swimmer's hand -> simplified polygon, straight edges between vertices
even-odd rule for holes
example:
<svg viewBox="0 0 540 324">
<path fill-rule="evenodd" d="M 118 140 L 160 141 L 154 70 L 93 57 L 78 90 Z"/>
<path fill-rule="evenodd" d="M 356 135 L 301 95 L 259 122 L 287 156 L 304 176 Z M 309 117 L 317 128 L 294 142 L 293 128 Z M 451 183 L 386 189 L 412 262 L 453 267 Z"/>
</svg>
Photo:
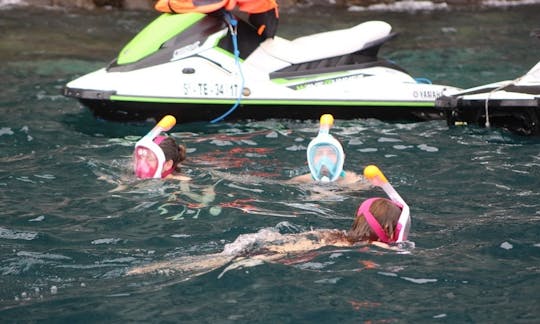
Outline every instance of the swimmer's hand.
<svg viewBox="0 0 540 324">
<path fill-rule="evenodd" d="M 167 176 L 166 179 L 170 179 L 182 181 L 191 181 L 192 179 L 193 178 L 184 175 L 176 174 L 171 174 Z"/>
<path fill-rule="evenodd" d="M 386 243 L 378 241 L 372 241 L 371 244 L 384 249 L 396 251 L 399 251 L 400 249 L 398 246 L 394 245 L 390 245 Z"/>
</svg>

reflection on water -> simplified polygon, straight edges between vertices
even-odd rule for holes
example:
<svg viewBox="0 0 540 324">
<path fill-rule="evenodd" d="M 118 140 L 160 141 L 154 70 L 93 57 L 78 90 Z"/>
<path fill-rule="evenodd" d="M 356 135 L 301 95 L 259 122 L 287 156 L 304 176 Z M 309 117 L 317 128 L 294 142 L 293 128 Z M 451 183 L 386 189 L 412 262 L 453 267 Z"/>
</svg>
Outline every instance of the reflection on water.
<svg viewBox="0 0 540 324">
<path fill-rule="evenodd" d="M 85 107 L 57 93 L 68 80 L 104 65 L 134 33 L 154 17 L 152 13 L 112 12 L 13 11 L 2 11 L 1 59 L 0 104 L 3 113 L 0 122 L 0 287 L 0 317 L 4 323 L 16 318 L 26 321 L 91 322 L 182 321 L 343 322 L 433 322 L 536 322 L 540 316 L 537 305 L 540 212 L 538 186 L 540 159 L 538 139 L 520 137 L 498 130 L 471 128 L 448 128 L 443 121 L 416 123 L 390 123 L 374 120 L 337 120 L 334 133 L 342 142 L 347 156 L 344 168 L 358 172 L 367 164 L 378 164 L 411 207 L 413 223 L 410 238 L 417 246 L 407 255 L 373 248 L 325 249 L 292 258 L 282 263 L 226 264 L 199 276 L 160 275 L 125 277 L 126 270 L 142 264 L 218 253 L 241 235 L 274 228 L 288 233 L 325 228 L 348 229 L 359 201 L 384 194 L 373 187 L 352 191 L 333 188 L 322 193 L 317 187 L 285 183 L 293 176 L 306 173 L 305 148 L 318 129 L 317 121 L 272 120 L 214 124 L 196 123 L 177 126 L 171 134 L 188 147 L 189 156 L 182 170 L 194 179 L 190 184 L 171 181 L 137 181 L 131 173 L 130 158 L 135 141 L 147 132 L 148 124 L 121 124 L 94 119 Z M 538 59 L 540 41 L 528 35 L 537 25 L 537 6 L 469 12 L 391 13 L 316 12 L 311 15 L 282 15 L 281 33 L 290 38 L 332 27 L 339 28 L 369 19 L 388 20 L 401 35 L 383 48 L 383 54 L 410 70 L 412 74 L 463 87 L 511 78 L 526 72 Z"/>
</svg>

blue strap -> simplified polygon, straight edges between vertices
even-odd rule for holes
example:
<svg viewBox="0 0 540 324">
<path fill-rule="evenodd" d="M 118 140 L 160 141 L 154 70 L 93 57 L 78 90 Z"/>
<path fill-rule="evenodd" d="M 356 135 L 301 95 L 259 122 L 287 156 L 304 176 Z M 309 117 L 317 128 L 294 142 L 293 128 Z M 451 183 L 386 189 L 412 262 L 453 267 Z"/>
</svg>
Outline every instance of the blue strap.
<svg viewBox="0 0 540 324">
<path fill-rule="evenodd" d="M 229 26 L 234 51 L 235 63 L 238 68 L 241 78 L 241 88 L 240 86 L 238 97 L 234 105 L 226 112 L 222 115 L 210 121 L 210 123 L 214 123 L 218 122 L 222 120 L 232 113 L 239 105 L 241 101 L 242 97 L 242 93 L 244 88 L 245 79 L 241 68 L 239 56 L 240 52 L 238 48 L 237 33 L 237 29 L 238 22 L 230 12 L 225 12 L 224 15 L 226 21 Z"/>
</svg>

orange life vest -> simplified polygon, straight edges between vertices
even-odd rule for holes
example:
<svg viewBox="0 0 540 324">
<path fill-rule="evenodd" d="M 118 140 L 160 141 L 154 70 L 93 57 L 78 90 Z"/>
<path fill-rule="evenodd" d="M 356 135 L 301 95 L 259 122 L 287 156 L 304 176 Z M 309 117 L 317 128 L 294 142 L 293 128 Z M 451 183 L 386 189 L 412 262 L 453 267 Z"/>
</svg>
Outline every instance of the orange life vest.
<svg viewBox="0 0 540 324">
<path fill-rule="evenodd" d="M 275 0 L 212 0 L 208 1 L 202 0 L 158 0 L 155 6 L 155 9 L 161 12 L 174 13 L 187 13 L 191 12 L 208 13 L 216 11 L 223 8 L 229 11 L 233 10 L 237 6 L 239 10 L 251 14 L 257 14 L 269 11 L 274 9 L 276 13 L 276 17 L 278 16 L 277 11 L 278 6 Z"/>
</svg>

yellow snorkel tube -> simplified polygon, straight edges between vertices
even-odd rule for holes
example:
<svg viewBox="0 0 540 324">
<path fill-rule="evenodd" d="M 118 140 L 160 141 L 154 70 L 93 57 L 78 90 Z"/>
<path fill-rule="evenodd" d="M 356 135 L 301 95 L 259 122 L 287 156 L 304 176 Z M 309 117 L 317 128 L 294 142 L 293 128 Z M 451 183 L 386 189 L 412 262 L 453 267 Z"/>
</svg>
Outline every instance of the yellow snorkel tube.
<svg viewBox="0 0 540 324">
<path fill-rule="evenodd" d="M 150 137 L 151 140 L 154 140 L 157 136 L 163 132 L 166 132 L 173 128 L 176 124 L 176 120 L 174 116 L 170 115 L 166 115 L 158 122 L 154 128 L 147 133 L 144 137 Z"/>
</svg>

